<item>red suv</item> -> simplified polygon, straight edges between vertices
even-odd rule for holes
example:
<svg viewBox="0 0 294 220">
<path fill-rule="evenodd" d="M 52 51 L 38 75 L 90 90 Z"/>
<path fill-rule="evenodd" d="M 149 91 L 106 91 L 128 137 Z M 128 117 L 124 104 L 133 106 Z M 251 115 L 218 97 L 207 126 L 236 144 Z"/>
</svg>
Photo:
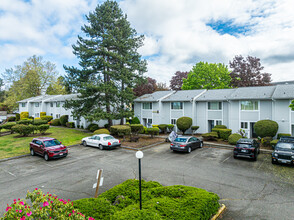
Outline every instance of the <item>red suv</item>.
<svg viewBox="0 0 294 220">
<path fill-rule="evenodd" d="M 54 138 L 45 137 L 42 137 L 38 138 L 34 138 L 30 144 L 30 154 L 33 156 L 37 154 L 43 156 L 46 161 L 47 161 L 50 159 L 65 157 L 67 156 L 68 152 L 68 151 L 67 147 L 61 144 L 61 142 L 60 142 Z"/>
</svg>

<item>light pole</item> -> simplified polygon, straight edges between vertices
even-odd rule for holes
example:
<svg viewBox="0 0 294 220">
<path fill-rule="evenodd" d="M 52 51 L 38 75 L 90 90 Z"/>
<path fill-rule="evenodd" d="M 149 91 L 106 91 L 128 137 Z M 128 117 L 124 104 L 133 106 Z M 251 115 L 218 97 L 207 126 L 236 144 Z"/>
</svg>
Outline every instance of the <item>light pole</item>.
<svg viewBox="0 0 294 220">
<path fill-rule="evenodd" d="M 143 157 L 143 152 L 141 151 L 137 151 L 136 154 L 136 158 L 139 159 L 139 189 L 140 205 L 140 210 L 142 210 L 142 199 L 141 184 L 141 160 Z"/>
</svg>

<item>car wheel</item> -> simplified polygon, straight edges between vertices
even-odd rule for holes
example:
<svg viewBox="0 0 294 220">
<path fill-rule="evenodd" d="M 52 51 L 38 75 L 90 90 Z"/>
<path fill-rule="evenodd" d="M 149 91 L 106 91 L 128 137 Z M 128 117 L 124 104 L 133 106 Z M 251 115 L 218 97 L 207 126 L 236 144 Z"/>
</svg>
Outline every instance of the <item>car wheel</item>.
<svg viewBox="0 0 294 220">
<path fill-rule="evenodd" d="M 188 147 L 188 148 L 187 152 L 190 153 L 191 153 L 191 147 Z"/>
<path fill-rule="evenodd" d="M 83 141 L 82 145 L 83 143 L 83 147 L 84 145 L 86 148 L 87 144 L 86 141 Z"/>
<path fill-rule="evenodd" d="M 99 149 L 102 150 L 103 150 L 103 147 L 100 143 L 99 145 Z"/>
<path fill-rule="evenodd" d="M 48 161 L 49 159 L 49 157 L 47 153 L 45 153 L 44 156 L 45 161 Z"/>
<path fill-rule="evenodd" d="M 253 158 L 253 161 L 257 161 L 257 154 L 255 154 Z"/>
<path fill-rule="evenodd" d="M 35 154 L 34 150 L 31 148 L 30 151 L 31 156 L 34 156 Z"/>
<path fill-rule="evenodd" d="M 233 155 L 234 159 L 237 159 L 237 156 L 234 155 L 234 157 Z"/>
</svg>

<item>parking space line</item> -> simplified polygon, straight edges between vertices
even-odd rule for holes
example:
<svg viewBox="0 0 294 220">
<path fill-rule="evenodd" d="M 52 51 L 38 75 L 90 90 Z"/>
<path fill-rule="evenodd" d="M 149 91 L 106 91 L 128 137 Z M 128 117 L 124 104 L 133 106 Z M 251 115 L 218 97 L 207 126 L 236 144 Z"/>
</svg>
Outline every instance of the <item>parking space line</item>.
<svg viewBox="0 0 294 220">
<path fill-rule="evenodd" d="M 2 169 L 4 172 L 9 174 L 15 177 L 16 177 L 16 175 L 6 170 Z"/>
<path fill-rule="evenodd" d="M 226 159 L 221 162 L 222 163 L 223 163 L 228 160 L 231 156 L 230 154 L 230 156 L 226 158 Z"/>
</svg>

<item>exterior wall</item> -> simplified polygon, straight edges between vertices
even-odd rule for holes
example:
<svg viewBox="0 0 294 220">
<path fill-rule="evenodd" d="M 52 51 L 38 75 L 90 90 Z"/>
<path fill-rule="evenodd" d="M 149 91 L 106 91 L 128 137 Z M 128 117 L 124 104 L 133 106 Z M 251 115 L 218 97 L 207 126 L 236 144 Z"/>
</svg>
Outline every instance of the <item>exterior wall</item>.
<svg viewBox="0 0 294 220">
<path fill-rule="evenodd" d="M 272 101 L 260 101 L 260 120 L 268 119 L 273 120 L 272 117 Z"/>
<path fill-rule="evenodd" d="M 275 107 L 274 116 L 274 120 L 279 124 L 279 128 L 278 133 L 290 133 L 291 135 L 291 109 L 289 108 L 290 100 L 276 100 L 274 103 L 274 109 Z"/>
<path fill-rule="evenodd" d="M 28 103 L 24 103 L 26 104 L 25 107 L 22 107 L 22 103 L 19 103 L 19 113 L 28 111 Z"/>
<path fill-rule="evenodd" d="M 161 118 L 160 107 L 160 103 L 158 102 L 153 102 L 152 107 L 151 116 L 152 120 L 152 124 L 161 124 Z"/>
<path fill-rule="evenodd" d="M 141 103 L 135 102 L 134 105 L 134 115 L 136 118 L 137 116 L 140 121 L 142 124 L 142 120 L 141 117 L 142 119 L 141 112 Z"/>
<path fill-rule="evenodd" d="M 199 126 L 199 130 L 198 128 L 197 133 L 207 133 L 208 129 L 208 125 L 206 113 L 207 113 L 207 103 L 205 102 L 196 102 L 196 119 L 196 123 L 193 123 L 198 126 Z"/>
<path fill-rule="evenodd" d="M 222 121 L 223 125 L 225 125 L 229 128 L 230 128 L 229 123 L 229 114 L 230 116 L 229 111 L 229 103 L 227 102 L 223 102 L 223 106 L 222 110 L 223 108 L 222 115 L 223 119 Z"/>
<path fill-rule="evenodd" d="M 164 124 L 171 124 L 171 115 L 170 106 L 170 102 L 163 102 L 162 104 L 161 117 L 161 123 Z"/>
<path fill-rule="evenodd" d="M 229 121 L 228 128 L 232 129 L 232 133 L 236 133 L 240 128 L 240 122 L 239 118 L 240 110 L 240 106 L 239 101 L 230 101 L 229 104 Z"/>
</svg>

